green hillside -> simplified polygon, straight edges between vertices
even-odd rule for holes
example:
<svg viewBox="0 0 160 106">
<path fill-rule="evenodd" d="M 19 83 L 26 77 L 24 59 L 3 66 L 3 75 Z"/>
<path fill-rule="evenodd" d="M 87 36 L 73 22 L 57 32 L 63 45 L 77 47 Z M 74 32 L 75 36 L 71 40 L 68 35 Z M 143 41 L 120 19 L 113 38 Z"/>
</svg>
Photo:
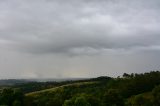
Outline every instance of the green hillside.
<svg viewBox="0 0 160 106">
<path fill-rule="evenodd" d="M 85 86 L 92 84 L 99 83 L 95 81 L 90 82 L 92 81 L 88 82 L 80 82 L 76 83 L 76 82 L 72 84 L 67 84 L 60 86 L 47 89 L 33 92 L 27 93 L 26 96 L 30 96 L 39 95 L 43 93 L 46 93 L 53 92 L 59 89 L 63 89 L 63 88 L 72 86 L 77 87 L 84 85 L 87 85 Z"/>
<path fill-rule="evenodd" d="M 149 73 L 137 74 L 129 74 L 125 73 L 122 77 L 113 78 L 109 77 L 100 77 L 91 79 L 75 81 L 63 82 L 57 83 L 59 84 L 54 85 L 48 84 L 52 88 L 48 88 L 45 83 L 41 85 L 40 89 L 44 84 L 43 90 L 38 90 L 38 92 L 35 88 L 39 89 L 39 86 L 35 86 L 33 90 L 35 90 L 33 92 L 25 93 L 25 89 L 21 91 L 18 87 L 20 86 L 2 89 L 1 88 L 0 99 L 0 105 L 15 106 L 160 106 L 160 72 L 158 71 L 153 71 Z M 33 88 L 34 84 L 33 82 L 31 86 L 27 86 Z M 23 88 L 22 85 L 21 88 Z M 26 89 L 26 84 L 25 87 Z"/>
</svg>

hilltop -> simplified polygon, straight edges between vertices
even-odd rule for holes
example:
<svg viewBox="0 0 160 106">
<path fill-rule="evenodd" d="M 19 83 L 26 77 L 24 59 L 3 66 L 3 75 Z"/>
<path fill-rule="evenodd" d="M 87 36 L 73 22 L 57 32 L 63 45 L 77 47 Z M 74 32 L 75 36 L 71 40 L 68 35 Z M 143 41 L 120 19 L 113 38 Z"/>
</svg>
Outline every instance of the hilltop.
<svg viewBox="0 0 160 106">
<path fill-rule="evenodd" d="M 1 106 L 2 105 L 7 104 L 8 101 L 11 105 L 16 104 L 20 104 L 17 106 L 159 106 L 160 102 L 159 103 L 160 91 L 160 72 L 158 71 L 151 71 L 153 72 L 138 74 L 130 74 L 124 73 L 122 77 L 113 78 L 105 76 L 94 78 L 89 79 L 72 81 L 54 82 L 50 82 L 32 83 L 16 85 L 1 90 L 0 99 Z M 4 99 L 4 95 L 7 91 L 11 93 L 6 95 L 11 95 L 15 98 L 7 97 L 11 99 L 8 99 L 4 102 L 7 96 Z M 19 89 L 18 91 L 16 90 Z"/>
</svg>

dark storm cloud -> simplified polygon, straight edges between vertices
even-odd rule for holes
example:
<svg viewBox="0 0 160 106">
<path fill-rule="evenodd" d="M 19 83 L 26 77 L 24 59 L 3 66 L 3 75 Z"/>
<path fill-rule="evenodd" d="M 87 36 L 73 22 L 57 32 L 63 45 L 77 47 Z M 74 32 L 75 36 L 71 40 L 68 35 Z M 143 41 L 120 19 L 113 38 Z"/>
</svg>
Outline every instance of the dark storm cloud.
<svg viewBox="0 0 160 106">
<path fill-rule="evenodd" d="M 58 54 L 68 57 L 73 56 L 81 57 L 86 55 L 91 57 L 94 56 L 98 62 L 101 59 L 97 56 L 105 55 L 108 60 L 114 61 L 114 55 L 122 55 L 123 60 L 119 58 L 119 62 L 120 61 L 128 62 L 128 57 L 124 55 L 128 53 L 134 57 L 134 58 L 138 57 L 137 53 L 144 55 L 146 51 L 150 53 L 149 57 L 156 52 L 156 57 L 159 53 L 160 47 L 160 13 L 160 0 L 131 0 L 133 1 L 125 0 L 0 0 L 0 40 L 1 54 L 4 55 L 10 53 L 12 53 L 11 57 L 14 56 L 23 60 L 26 60 L 26 64 L 32 60 L 22 59 L 24 55 L 29 54 L 35 58 L 37 54 L 41 55 L 42 60 L 45 59 L 44 55 L 55 55 L 53 57 Z M 55 59 L 55 61 L 59 61 L 63 58 L 60 57 Z M 76 60 L 74 61 L 80 61 L 82 62 L 88 59 L 84 59 Z M 110 66 L 110 70 L 114 70 L 111 64 Z M 83 67 L 88 68 L 92 64 Z M 34 61 L 38 61 L 37 57 Z M 79 68 L 84 66 L 76 66 Z M 130 64 L 127 65 L 133 68 Z M 32 71 L 36 69 L 31 68 Z M 27 67 L 23 66 L 22 69 Z M 90 62 L 93 59 L 89 59 Z M 15 70 L 21 70 L 16 68 Z M 43 71 L 39 71 L 40 74 Z M 38 68 L 38 63 L 36 63 Z M 54 62 L 52 61 L 50 64 Z M 118 65 L 121 67 L 122 65 Z M 45 70 L 45 64 L 44 67 Z"/>
</svg>

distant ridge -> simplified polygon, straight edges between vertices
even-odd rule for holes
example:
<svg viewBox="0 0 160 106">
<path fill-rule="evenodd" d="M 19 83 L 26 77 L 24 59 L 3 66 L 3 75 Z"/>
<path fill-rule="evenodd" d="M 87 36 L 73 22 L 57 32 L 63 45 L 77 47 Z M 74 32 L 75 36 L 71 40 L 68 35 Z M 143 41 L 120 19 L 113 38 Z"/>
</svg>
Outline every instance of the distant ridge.
<svg viewBox="0 0 160 106">
<path fill-rule="evenodd" d="M 2 86 L 6 85 L 7 86 L 8 85 L 9 86 L 17 84 L 22 84 L 32 82 L 55 82 L 70 81 L 83 80 L 90 79 L 88 78 L 64 78 L 60 79 L 56 78 L 48 78 L 44 79 L 1 79 L 0 82 L 0 86 Z"/>
</svg>

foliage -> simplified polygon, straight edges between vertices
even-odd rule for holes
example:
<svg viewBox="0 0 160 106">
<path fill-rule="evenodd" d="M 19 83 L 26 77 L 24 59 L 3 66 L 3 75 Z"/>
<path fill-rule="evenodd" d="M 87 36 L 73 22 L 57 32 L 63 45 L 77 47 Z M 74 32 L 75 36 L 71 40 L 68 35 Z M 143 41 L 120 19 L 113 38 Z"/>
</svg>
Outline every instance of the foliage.
<svg viewBox="0 0 160 106">
<path fill-rule="evenodd" d="M 156 86 L 152 91 L 153 96 L 154 98 L 153 97 L 154 105 L 156 106 L 160 106 L 160 85 L 158 86 Z"/>
<path fill-rule="evenodd" d="M 14 87 L 9 88 L 5 88 L 0 90 L 0 105 L 17 106 L 160 106 L 160 72 L 158 71 L 151 71 L 150 73 L 136 74 L 131 74 L 123 73 L 125 74 L 121 77 L 115 78 L 106 77 L 104 76 L 96 78 L 76 81 L 56 82 L 52 82 L 48 83 L 49 82 L 41 83 L 32 83 L 17 85 L 12 86 Z M 35 92 L 27 93 L 24 97 L 23 93 L 30 92 L 30 91 L 34 91 Z M 22 88 L 22 90 L 18 89 L 16 88 Z M 45 90 L 40 90 L 43 89 Z"/>
<path fill-rule="evenodd" d="M 86 96 L 81 95 L 79 96 L 77 96 L 72 98 L 68 100 L 65 100 L 63 106 L 92 106 L 90 104 L 85 97 Z"/>
<path fill-rule="evenodd" d="M 13 106 L 11 105 L 16 106 L 22 106 L 23 104 L 23 100 L 24 96 L 20 89 L 16 89 L 7 88 L 3 89 L 2 89 L 0 93 L 0 105 L 4 105 Z"/>
<path fill-rule="evenodd" d="M 138 94 L 140 95 L 133 96 L 127 100 L 129 101 L 126 102 L 126 106 L 153 106 L 153 100 L 152 102 L 153 99 L 151 95 L 149 94 L 145 95 L 147 94 Z"/>
<path fill-rule="evenodd" d="M 107 91 L 104 95 L 103 101 L 106 106 L 123 106 L 124 104 L 123 99 L 119 92 L 119 90 L 115 89 L 111 89 L 107 90 Z"/>
</svg>

